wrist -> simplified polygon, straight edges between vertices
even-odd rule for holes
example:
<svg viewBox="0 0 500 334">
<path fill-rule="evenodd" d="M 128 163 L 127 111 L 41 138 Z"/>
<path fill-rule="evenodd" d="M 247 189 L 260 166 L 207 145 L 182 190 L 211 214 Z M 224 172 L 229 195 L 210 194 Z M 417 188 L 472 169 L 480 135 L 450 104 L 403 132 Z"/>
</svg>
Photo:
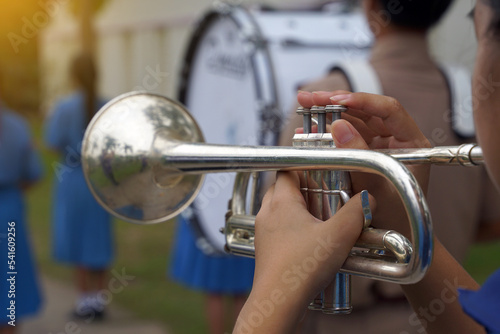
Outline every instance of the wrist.
<svg viewBox="0 0 500 334">
<path fill-rule="evenodd" d="M 283 285 L 259 284 L 255 284 L 238 318 L 235 328 L 234 333 L 290 333 L 299 321 L 310 300 L 305 296 L 301 296 L 301 291 L 294 291 Z"/>
</svg>

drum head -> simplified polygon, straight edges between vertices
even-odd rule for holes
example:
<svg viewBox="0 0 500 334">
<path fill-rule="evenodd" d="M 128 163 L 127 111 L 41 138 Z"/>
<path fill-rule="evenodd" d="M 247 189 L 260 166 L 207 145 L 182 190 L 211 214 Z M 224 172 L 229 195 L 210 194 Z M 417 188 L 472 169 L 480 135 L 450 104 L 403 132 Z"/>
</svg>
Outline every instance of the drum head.
<svg viewBox="0 0 500 334">
<path fill-rule="evenodd" d="M 279 131 L 294 103 L 297 88 L 306 81 L 326 74 L 339 55 L 345 56 L 349 50 L 348 43 L 354 40 L 350 34 L 364 32 L 368 28 L 358 24 L 360 16 L 341 15 L 342 20 L 336 20 L 334 16 L 317 11 L 291 12 L 248 10 L 238 6 L 227 6 L 208 12 L 200 22 L 187 48 L 179 98 L 187 107 L 200 126 L 207 143 L 238 145 L 276 145 L 279 137 Z M 205 182 L 192 208 L 196 219 L 188 213 L 202 244 L 209 244 L 221 252 L 225 244 L 225 236 L 218 231 L 225 225 L 225 215 L 232 194 L 234 175 L 226 173 L 207 174 Z M 370 41 L 363 43 L 357 42 L 355 49 L 364 50 L 359 54 L 366 56 Z M 336 37 L 331 32 L 342 28 L 343 32 Z M 356 21 L 355 29 L 344 22 Z"/>
<path fill-rule="evenodd" d="M 207 144 L 258 145 L 259 111 L 255 78 L 252 71 L 252 44 L 244 39 L 241 30 L 233 16 L 213 13 L 205 18 L 203 31 L 198 37 L 190 56 L 189 79 L 186 88 L 186 96 L 180 96 L 203 131 Z M 211 245 L 221 253 L 225 244 L 225 236 L 218 231 L 225 225 L 225 216 L 232 193 L 234 178 L 234 173 L 207 174 L 203 186 L 193 206 L 199 224 L 194 224 L 199 233 L 198 238 L 205 237 Z M 198 241 L 204 243 L 203 239 Z"/>
</svg>

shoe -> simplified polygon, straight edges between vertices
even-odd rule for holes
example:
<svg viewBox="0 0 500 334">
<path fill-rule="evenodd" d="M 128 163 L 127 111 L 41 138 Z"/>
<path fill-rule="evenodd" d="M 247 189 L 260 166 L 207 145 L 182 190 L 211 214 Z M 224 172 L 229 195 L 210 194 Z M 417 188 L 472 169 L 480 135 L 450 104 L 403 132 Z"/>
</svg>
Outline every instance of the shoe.
<svg viewBox="0 0 500 334">
<path fill-rule="evenodd" d="M 83 307 L 79 305 L 73 310 L 72 314 L 72 318 L 76 320 L 87 321 L 87 322 L 94 317 L 93 311 L 90 307 L 86 305 Z"/>
<path fill-rule="evenodd" d="M 76 309 L 72 312 L 71 317 L 72 319 L 78 321 L 83 321 L 87 323 L 89 323 L 93 321 L 100 321 L 104 320 L 105 316 L 105 311 L 92 310 L 83 312 L 80 310 L 76 310 Z"/>
<path fill-rule="evenodd" d="M 75 309 L 72 313 L 72 318 L 76 320 L 83 321 L 87 323 L 94 321 L 99 321 L 103 320 L 105 316 L 104 307 L 101 305 L 94 305 L 90 299 L 85 299 L 80 301 L 77 305 Z"/>
</svg>

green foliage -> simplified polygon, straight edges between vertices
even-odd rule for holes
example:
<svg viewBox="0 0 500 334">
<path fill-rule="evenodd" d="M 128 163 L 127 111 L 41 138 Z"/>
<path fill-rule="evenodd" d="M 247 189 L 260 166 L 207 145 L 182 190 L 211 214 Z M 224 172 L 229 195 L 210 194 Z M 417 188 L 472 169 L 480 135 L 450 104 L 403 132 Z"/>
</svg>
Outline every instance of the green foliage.
<svg viewBox="0 0 500 334">
<path fill-rule="evenodd" d="M 500 241 L 496 241 L 494 242 L 480 243 L 473 246 L 469 254 L 464 263 L 464 266 L 471 275 L 481 284 L 495 271 L 500 268 Z"/>
</svg>

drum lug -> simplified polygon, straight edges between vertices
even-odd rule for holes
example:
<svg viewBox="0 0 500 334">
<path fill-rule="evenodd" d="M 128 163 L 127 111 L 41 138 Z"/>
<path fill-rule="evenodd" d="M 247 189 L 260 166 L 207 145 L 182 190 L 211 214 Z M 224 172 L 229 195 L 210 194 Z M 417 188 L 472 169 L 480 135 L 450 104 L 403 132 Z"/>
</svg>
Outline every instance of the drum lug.
<svg viewBox="0 0 500 334">
<path fill-rule="evenodd" d="M 237 255 L 250 257 L 254 257 L 254 248 L 255 226 L 254 227 L 255 216 L 249 215 L 233 215 L 230 210 L 226 215 L 226 226 L 224 230 L 226 239 L 226 243 L 225 248 L 231 253 Z"/>
</svg>

